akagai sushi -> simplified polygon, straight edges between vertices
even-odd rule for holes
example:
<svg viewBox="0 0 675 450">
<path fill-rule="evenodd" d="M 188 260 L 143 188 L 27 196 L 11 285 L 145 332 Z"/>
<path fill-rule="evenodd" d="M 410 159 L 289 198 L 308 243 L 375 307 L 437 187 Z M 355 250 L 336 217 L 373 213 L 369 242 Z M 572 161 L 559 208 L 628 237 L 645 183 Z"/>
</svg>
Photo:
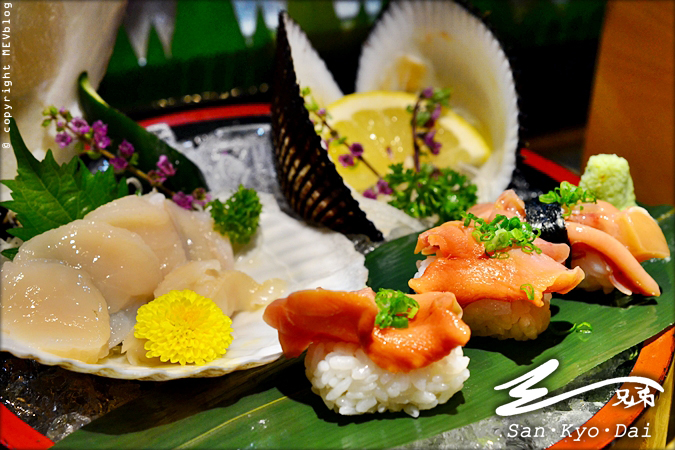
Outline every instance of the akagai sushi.
<svg viewBox="0 0 675 450">
<path fill-rule="evenodd" d="M 376 295 L 372 289 L 368 288 L 358 291 L 348 292 L 319 289 L 295 292 L 286 298 L 274 301 L 265 309 L 264 320 L 278 331 L 281 345 L 286 357 L 298 357 L 307 349 L 305 360 L 306 374 L 312 384 L 312 390 L 322 398 L 328 407 L 344 415 L 403 410 L 414 417 L 418 416 L 420 410 L 429 409 L 446 402 L 461 389 L 469 375 L 468 366 L 469 358 L 463 356 L 462 349 L 470 337 L 470 330 L 462 320 L 462 311 L 452 293 L 433 293 L 408 296 L 398 291 L 383 290 Z"/>
<path fill-rule="evenodd" d="M 666 258 L 671 255 L 662 229 L 643 207 L 635 206 L 620 210 L 609 203 L 601 200 L 595 202 L 580 202 L 572 206 L 565 220 L 566 231 L 572 246 L 571 264 L 584 270 L 586 277 L 580 287 L 590 291 L 601 290 L 607 294 L 615 288 L 626 295 L 637 294 L 648 296 L 660 296 L 660 287 L 639 263 L 654 258 Z"/>
<path fill-rule="evenodd" d="M 421 264 L 415 277 L 409 281 L 409 286 L 418 293 L 439 292 L 453 292 L 464 311 L 464 320 L 471 328 L 473 335 L 523 340 L 534 339 L 547 328 L 550 320 L 550 299 L 552 293 L 567 293 L 580 283 L 585 275 L 580 268 L 568 269 L 562 263 L 567 259 L 570 249 L 566 244 L 553 244 L 538 238 L 536 233 L 518 217 L 516 211 L 509 211 L 507 194 L 493 206 L 500 211 L 513 215 L 496 214 L 490 223 L 472 214 L 473 220 L 449 222 L 420 234 L 415 252 L 429 256 Z M 481 214 L 490 218 L 494 211 L 482 210 Z"/>
</svg>

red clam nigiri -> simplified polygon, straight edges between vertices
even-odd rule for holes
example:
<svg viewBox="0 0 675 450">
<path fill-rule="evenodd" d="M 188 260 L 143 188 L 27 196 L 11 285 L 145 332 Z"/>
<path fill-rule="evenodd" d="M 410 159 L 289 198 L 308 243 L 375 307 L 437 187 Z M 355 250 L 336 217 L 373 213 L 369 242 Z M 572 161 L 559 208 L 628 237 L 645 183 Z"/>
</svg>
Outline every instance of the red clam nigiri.
<svg viewBox="0 0 675 450">
<path fill-rule="evenodd" d="M 275 300 L 265 309 L 264 320 L 279 332 L 279 340 L 286 357 L 297 357 L 313 343 L 329 341 L 339 341 L 359 344 L 367 355 L 379 366 L 391 372 L 405 372 L 425 366 L 442 359 L 454 348 L 466 344 L 470 335 L 469 329 L 461 320 L 461 310 L 452 293 L 434 293 L 409 296 L 419 303 L 418 312 L 407 328 L 379 328 L 375 323 L 378 307 L 375 301 L 375 292 L 369 288 L 354 292 L 331 291 L 321 289 L 300 291 L 290 294 L 287 298 Z"/>
<path fill-rule="evenodd" d="M 581 224 L 595 228 L 609 234 L 623 244 L 635 258 L 639 262 L 654 258 L 665 258 L 671 255 L 663 232 L 658 224 L 644 208 L 635 206 L 620 210 L 607 202 L 598 199 L 597 203 L 582 203 L 573 209 L 567 221 Z"/>
<path fill-rule="evenodd" d="M 470 338 L 470 329 L 461 319 L 462 311 L 452 293 L 434 293 L 408 296 L 395 290 L 376 294 L 370 289 L 353 292 L 340 292 L 317 289 L 296 292 L 269 305 L 264 314 L 264 320 L 279 331 L 279 338 L 285 355 L 291 357 L 297 356 L 307 349 L 305 360 L 306 374 L 312 385 L 312 391 L 319 395 L 329 408 L 346 415 L 403 410 L 414 417 L 418 416 L 420 410 L 429 409 L 446 402 L 461 388 L 469 375 L 468 366 L 469 358 L 462 355 L 462 347 Z M 381 327 L 375 323 L 384 300 L 388 300 L 390 307 L 397 300 L 402 300 L 417 308 L 416 312 L 409 311 L 407 326 L 401 328 Z M 385 297 L 390 294 L 397 297 Z"/>
</svg>

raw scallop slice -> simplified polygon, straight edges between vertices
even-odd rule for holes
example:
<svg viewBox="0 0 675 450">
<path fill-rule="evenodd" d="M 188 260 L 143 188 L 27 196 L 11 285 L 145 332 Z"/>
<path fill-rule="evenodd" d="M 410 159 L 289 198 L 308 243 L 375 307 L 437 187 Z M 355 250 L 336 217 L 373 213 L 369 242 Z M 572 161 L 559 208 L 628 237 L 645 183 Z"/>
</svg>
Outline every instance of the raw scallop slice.
<svg viewBox="0 0 675 450">
<path fill-rule="evenodd" d="M 194 261 L 177 268 L 166 276 L 154 292 L 155 298 L 174 290 L 191 290 L 202 296 L 212 299 L 225 314 L 230 316 L 235 312 L 245 310 L 253 310 L 257 307 L 262 306 L 277 298 L 283 293 L 285 285 L 283 280 L 273 278 L 260 284 L 245 273 L 235 270 L 220 270 L 220 264 L 216 259 L 206 261 Z"/>
<path fill-rule="evenodd" d="M 152 298 L 152 293 L 161 280 L 158 258 L 138 234 L 124 229 L 112 226 L 104 222 L 94 222 L 83 220 L 78 220 L 48 231 L 31 239 L 23 244 L 14 260 L 18 265 L 34 259 L 44 259 L 62 261 L 70 266 L 87 272 L 91 277 L 95 286 L 100 290 L 107 302 L 110 314 L 126 308 L 138 302 L 142 303 Z"/>
<path fill-rule="evenodd" d="M 157 256 L 160 262 L 160 270 L 163 277 L 176 267 L 187 262 L 186 252 L 183 247 L 181 238 L 175 228 L 171 218 L 164 207 L 164 202 L 168 201 L 162 194 L 156 193 L 140 196 L 131 195 L 115 200 L 100 207 L 86 215 L 84 220 L 101 221 L 116 227 L 123 228 L 138 234 Z"/>
<path fill-rule="evenodd" d="M 105 299 L 86 272 L 72 268 L 58 262 L 34 260 L 21 264 L 10 262 L 5 263 L 2 269 L 1 318 L 2 333 L 37 349 L 63 357 L 80 360 L 86 363 L 95 363 L 108 354 L 108 340 L 110 335 L 109 316 Z"/>
<path fill-rule="evenodd" d="M 208 213 L 204 212 L 189 211 L 180 207 L 173 202 L 167 201 L 165 206 L 181 238 L 185 250 L 190 261 L 200 261 L 216 259 L 220 262 L 221 269 L 225 270 L 234 268 L 234 258 L 230 240 L 214 230 L 213 225 L 213 220 Z"/>
</svg>

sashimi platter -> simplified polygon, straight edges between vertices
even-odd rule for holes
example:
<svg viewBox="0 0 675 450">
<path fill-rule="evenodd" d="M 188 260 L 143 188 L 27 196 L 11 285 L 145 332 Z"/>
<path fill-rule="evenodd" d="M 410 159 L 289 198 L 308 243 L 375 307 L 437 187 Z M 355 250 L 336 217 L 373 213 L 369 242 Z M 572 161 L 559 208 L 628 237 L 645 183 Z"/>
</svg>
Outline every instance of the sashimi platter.
<svg viewBox="0 0 675 450">
<path fill-rule="evenodd" d="M 645 206 L 635 196 L 628 161 L 611 153 L 592 156 L 581 175 L 554 179 L 526 165 L 520 148 L 517 93 L 510 65 L 497 39 L 479 17 L 455 2 L 392 2 L 363 45 L 353 94 L 344 94 L 300 27 L 284 12 L 280 13 L 270 115 L 248 129 L 265 144 L 223 159 L 220 148 L 176 148 L 109 106 L 90 85 L 86 73 L 79 77 L 80 111 L 45 105 L 44 132 L 55 131 L 55 146 L 73 151 L 73 160 L 60 166 L 49 151 L 41 162 L 25 144 L 18 126 L 12 121 L 10 138 L 18 169 L 15 179 L 2 181 L 12 194 L 3 204 L 0 330 L 2 351 L 44 367 L 118 386 L 138 386 L 134 396 L 53 439 L 57 447 L 80 448 L 331 448 L 548 446 L 568 437 L 553 428 L 565 425 L 549 405 L 548 440 L 528 441 L 521 431 L 542 418 L 510 404 L 527 394 L 514 388 L 530 375 L 545 392 L 530 396 L 530 403 L 613 377 L 620 365 L 628 377 L 643 343 L 663 335 L 674 324 L 673 206 Z M 617 380 L 594 411 L 567 428 L 575 431 L 627 381 Z M 655 379 L 649 394 L 658 401 L 663 379 Z M 482 434 L 481 429 L 497 429 L 496 438 Z M 561 410 L 576 408 L 570 395 Z"/>
</svg>

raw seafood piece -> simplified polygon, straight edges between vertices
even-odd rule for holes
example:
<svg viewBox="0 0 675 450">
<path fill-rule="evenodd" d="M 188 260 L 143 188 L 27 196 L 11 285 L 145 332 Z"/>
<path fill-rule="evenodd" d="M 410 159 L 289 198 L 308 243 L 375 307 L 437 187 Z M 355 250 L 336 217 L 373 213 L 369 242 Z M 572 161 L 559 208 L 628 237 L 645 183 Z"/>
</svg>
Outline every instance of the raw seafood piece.
<svg viewBox="0 0 675 450">
<path fill-rule="evenodd" d="M 155 298 L 174 290 L 191 290 L 214 301 L 228 317 L 237 311 L 254 309 L 265 305 L 281 295 L 285 287 L 285 282 L 277 278 L 270 279 L 260 284 L 243 272 L 236 270 L 220 270 L 220 263 L 216 260 L 209 260 L 205 261 L 193 261 L 177 268 L 167 275 L 154 292 Z"/>
<path fill-rule="evenodd" d="M 582 267 L 586 273 L 587 279 L 582 287 L 591 290 L 602 288 L 606 293 L 612 290 L 612 285 L 627 295 L 634 293 L 650 296 L 660 296 L 660 288 L 654 279 L 650 276 L 622 243 L 607 233 L 589 226 L 573 222 L 569 222 L 567 226 L 569 239 L 572 244 L 572 266 Z"/>
<path fill-rule="evenodd" d="M 567 221 L 586 225 L 597 229 L 609 234 L 623 244 L 635 258 L 639 262 L 654 258 L 665 258 L 671 255 L 663 232 L 658 224 L 644 208 L 635 206 L 620 210 L 606 201 L 598 200 L 597 203 L 581 203 L 574 207 Z"/>
<path fill-rule="evenodd" d="M 215 259 L 219 261 L 223 270 L 234 268 L 234 257 L 231 243 L 228 238 L 215 231 L 213 227 L 213 220 L 208 212 L 196 211 L 190 211 L 182 208 L 171 201 L 165 201 L 164 205 L 171 218 L 180 237 L 189 260 L 198 261 Z"/>
<path fill-rule="evenodd" d="M 87 214 L 83 219 L 98 222 L 104 222 L 116 227 L 123 228 L 138 234 L 157 256 L 160 262 L 160 270 L 163 277 L 176 267 L 187 262 L 186 254 L 181 239 L 174 226 L 171 218 L 164 207 L 164 203 L 169 201 L 162 194 L 154 192 L 143 196 L 129 195 L 106 204 Z"/>
<path fill-rule="evenodd" d="M 465 345 L 469 338 L 469 329 L 461 320 L 461 309 L 452 293 L 434 293 L 409 296 L 419 303 L 419 310 L 407 328 L 380 328 L 375 325 L 375 317 L 378 312 L 374 291 L 368 288 L 355 292 L 332 291 L 320 289 L 295 292 L 283 299 L 276 300 L 266 308 L 264 320 L 279 331 L 279 338 L 286 357 L 297 357 L 312 343 L 331 341 L 358 343 L 367 355 L 379 366 L 391 372 L 405 372 L 426 366 L 446 356 L 453 347 Z"/>
<path fill-rule="evenodd" d="M 580 267 L 570 270 L 561 264 L 569 255 L 569 247 L 564 244 L 551 244 L 538 238 L 533 242 L 543 250 L 541 254 L 525 252 L 519 248 L 511 248 L 505 258 L 491 258 L 486 254 L 484 245 L 476 241 L 472 235 L 473 227 L 465 227 L 462 222 L 449 222 L 419 235 L 415 252 L 430 255 L 422 264 L 416 277 L 409 281 L 409 286 L 417 292 L 453 292 L 461 306 L 471 311 L 465 313 L 464 320 L 471 328 L 473 335 L 494 336 L 501 339 L 512 338 L 520 340 L 533 339 L 547 328 L 550 318 L 549 299 L 552 292 L 567 293 L 582 281 L 584 274 Z"/>
<path fill-rule="evenodd" d="M 525 218 L 525 205 L 522 199 L 520 199 L 513 189 L 509 189 L 500 194 L 495 202 L 487 202 L 477 204 L 467 210 L 467 213 L 471 213 L 490 222 L 499 214 L 504 215 L 510 218 L 513 217 Z"/>
<path fill-rule="evenodd" d="M 71 358 L 94 364 L 108 354 L 108 343 L 110 332 L 108 309 L 104 297 L 94 284 L 86 271 L 78 270 L 57 262 L 40 260 L 32 260 L 21 264 L 10 262 L 4 264 L 2 270 L 1 314 L 0 314 L 2 334 L 23 342 L 34 348 L 66 358 Z"/>
<path fill-rule="evenodd" d="M 468 375 L 468 358 L 463 357 L 461 348 L 469 339 L 470 331 L 461 319 L 461 309 L 451 293 L 435 293 L 409 296 L 419 303 L 419 309 L 406 328 L 381 328 L 375 324 L 378 308 L 373 290 L 367 288 L 356 292 L 331 291 L 319 289 L 296 292 L 269 305 L 264 314 L 265 321 L 278 330 L 280 341 L 286 357 L 296 357 L 309 347 L 305 362 L 307 375 L 313 385 L 313 391 L 322 397 L 327 406 L 343 414 L 359 414 L 369 412 L 398 411 L 402 409 L 416 417 L 421 409 L 428 409 L 446 401 L 461 388 Z"/>
<path fill-rule="evenodd" d="M 108 312 L 111 314 L 136 304 L 141 304 L 151 299 L 153 291 L 161 280 L 158 258 L 138 234 L 101 222 L 94 222 L 83 220 L 78 220 L 48 231 L 29 240 L 21 246 L 14 260 L 17 265 L 35 259 L 45 259 L 63 262 L 68 265 L 86 272 L 104 297 L 108 305 Z"/>
</svg>

